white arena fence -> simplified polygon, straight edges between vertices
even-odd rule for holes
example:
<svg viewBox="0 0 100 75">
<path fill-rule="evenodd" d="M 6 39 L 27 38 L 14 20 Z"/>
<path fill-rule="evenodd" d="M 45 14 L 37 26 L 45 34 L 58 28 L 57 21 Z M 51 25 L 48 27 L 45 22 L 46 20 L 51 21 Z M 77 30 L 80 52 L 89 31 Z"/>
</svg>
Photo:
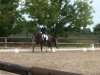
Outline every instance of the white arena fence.
<svg viewBox="0 0 100 75">
<path fill-rule="evenodd" d="M 18 52 L 24 51 L 27 52 L 27 51 L 32 51 L 32 46 L 35 43 L 33 42 L 33 38 L 32 37 L 8 37 L 6 38 L 6 37 L 0 37 L 0 52 L 8 52 L 9 50 L 10 52 L 16 52 L 17 53 Z M 63 40 L 63 38 L 61 38 L 59 39 L 58 37 L 57 42 L 60 47 L 59 47 L 59 49 L 55 49 L 54 47 L 53 50 L 56 50 L 54 51 L 55 52 L 55 51 L 70 51 L 73 50 L 74 52 L 75 50 L 83 50 L 83 51 L 92 50 L 93 52 L 94 50 L 99 50 L 99 47 L 100 47 L 100 43 L 96 42 L 96 41 L 99 41 L 95 39 L 90 39 L 90 40 L 92 40 L 92 42 L 91 41 L 90 42 L 86 42 L 84 43 L 84 42 L 83 43 L 82 42 L 79 42 L 79 40 L 81 41 L 85 40 L 86 41 L 86 40 L 89 41 L 89 39 L 81 39 L 81 40 L 80 39 L 69 39 L 69 40 L 75 40 L 76 41 L 77 40 L 78 41 L 73 43 L 72 42 L 61 42 L 60 39 Z M 65 37 L 64 40 L 66 40 Z M 95 41 L 94 43 L 93 41 Z M 23 46 L 25 46 L 24 48 Z M 4 49 L 6 49 L 4 50 Z M 68 39 L 67 39 L 68 40 Z M 28 46 L 29 46 L 29 47 Z"/>
<path fill-rule="evenodd" d="M 95 51 L 100 50 L 100 48 L 91 47 L 89 48 L 84 47 L 82 48 L 57 48 L 59 49 L 53 48 L 52 52 L 61 52 L 64 51 L 62 52 L 67 51 Z M 32 48 L 24 48 L 15 47 L 11 48 L 2 48 L 1 47 L 0 52 L 12 52 L 16 53 L 23 52 L 32 52 Z M 41 52 L 40 51 L 39 47 L 38 50 L 36 47 L 35 51 L 37 52 Z M 46 48 L 42 51 L 45 52 L 46 52 Z M 49 50 L 48 48 L 48 52 L 51 52 L 50 48 Z"/>
</svg>

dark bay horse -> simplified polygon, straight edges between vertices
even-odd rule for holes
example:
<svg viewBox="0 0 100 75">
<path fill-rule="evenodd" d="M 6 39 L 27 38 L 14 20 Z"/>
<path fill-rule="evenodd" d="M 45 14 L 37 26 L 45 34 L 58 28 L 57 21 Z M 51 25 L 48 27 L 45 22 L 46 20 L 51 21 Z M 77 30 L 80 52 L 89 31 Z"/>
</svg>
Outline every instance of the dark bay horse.
<svg viewBox="0 0 100 75">
<path fill-rule="evenodd" d="M 35 42 L 33 46 L 33 51 L 34 53 L 34 49 L 35 45 L 38 45 L 39 43 L 41 50 L 42 53 L 42 47 L 44 43 L 47 44 L 48 48 L 50 47 L 52 52 L 52 44 L 54 44 L 54 46 L 58 49 L 57 45 L 56 40 L 52 35 L 46 35 L 48 36 L 48 40 L 46 40 L 44 41 L 42 37 L 42 33 L 39 32 L 35 34 L 34 42 Z M 46 51 L 47 53 L 47 50 Z"/>
</svg>

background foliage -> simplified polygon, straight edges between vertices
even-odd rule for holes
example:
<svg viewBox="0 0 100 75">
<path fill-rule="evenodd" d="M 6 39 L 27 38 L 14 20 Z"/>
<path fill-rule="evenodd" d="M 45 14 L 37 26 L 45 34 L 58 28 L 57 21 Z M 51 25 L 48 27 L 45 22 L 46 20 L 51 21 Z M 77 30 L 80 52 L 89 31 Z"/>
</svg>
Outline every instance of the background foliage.
<svg viewBox="0 0 100 75">
<path fill-rule="evenodd" d="M 93 18 L 92 13 L 94 12 L 91 3 L 92 5 L 92 1 L 90 0 L 76 0 L 73 4 L 69 1 L 71 0 L 25 0 L 25 3 L 23 3 L 23 1 L 21 6 L 24 7 L 19 10 L 16 9 L 20 6 L 20 2 L 17 0 L 1 0 L 0 3 L 0 36 L 8 36 L 14 34 L 19 34 L 25 32 L 23 33 L 30 34 L 34 34 L 36 31 L 36 26 L 39 25 L 44 25 L 48 27 L 48 33 L 54 35 L 56 37 L 66 37 L 70 34 L 74 33 L 74 32 L 78 33 L 86 31 L 87 34 L 89 32 L 87 32 L 88 30 L 91 34 L 90 30 L 85 29 L 85 28 L 87 25 L 91 25 L 93 23 L 92 18 Z M 28 21 L 22 16 L 27 13 L 32 20 Z M 83 27 L 84 31 L 80 29 Z"/>
</svg>

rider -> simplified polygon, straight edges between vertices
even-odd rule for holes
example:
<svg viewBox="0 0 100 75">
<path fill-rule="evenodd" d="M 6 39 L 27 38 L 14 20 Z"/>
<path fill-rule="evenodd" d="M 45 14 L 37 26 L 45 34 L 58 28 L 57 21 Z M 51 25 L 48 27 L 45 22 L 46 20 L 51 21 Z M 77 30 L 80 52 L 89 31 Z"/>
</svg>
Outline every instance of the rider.
<svg viewBox="0 0 100 75">
<path fill-rule="evenodd" d="M 44 27 L 41 27 L 41 32 L 44 34 L 46 34 L 47 29 L 46 26 L 42 26 Z"/>
<path fill-rule="evenodd" d="M 46 26 L 42 26 L 41 29 L 42 35 L 43 33 L 42 37 L 44 41 L 48 40 L 47 31 L 47 27 Z"/>
<path fill-rule="evenodd" d="M 44 41 L 48 40 L 47 31 L 47 27 L 43 25 L 37 25 L 37 31 L 41 33 L 42 33 L 42 38 Z"/>
</svg>

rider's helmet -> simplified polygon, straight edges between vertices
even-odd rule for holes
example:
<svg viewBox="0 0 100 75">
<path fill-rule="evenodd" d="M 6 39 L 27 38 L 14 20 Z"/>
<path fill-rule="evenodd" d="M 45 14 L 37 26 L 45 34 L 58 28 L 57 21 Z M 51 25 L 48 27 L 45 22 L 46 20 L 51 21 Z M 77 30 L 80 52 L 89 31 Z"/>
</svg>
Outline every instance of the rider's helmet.
<svg viewBox="0 0 100 75">
<path fill-rule="evenodd" d="M 46 34 L 46 28 L 47 30 L 46 26 L 44 26 L 41 28 L 41 32 L 44 34 Z"/>
</svg>

